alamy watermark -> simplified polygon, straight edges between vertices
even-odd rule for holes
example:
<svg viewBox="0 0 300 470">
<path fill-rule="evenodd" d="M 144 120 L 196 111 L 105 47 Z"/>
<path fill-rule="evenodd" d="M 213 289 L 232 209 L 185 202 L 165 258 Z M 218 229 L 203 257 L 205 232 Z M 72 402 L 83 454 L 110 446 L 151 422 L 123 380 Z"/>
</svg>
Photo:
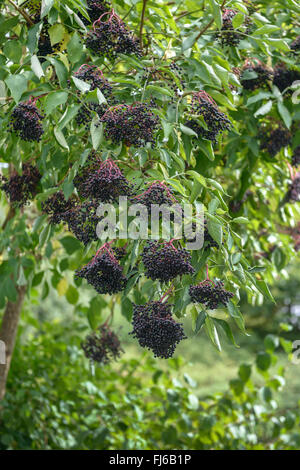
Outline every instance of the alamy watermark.
<svg viewBox="0 0 300 470">
<path fill-rule="evenodd" d="M 296 88 L 292 95 L 292 103 L 295 104 L 299 104 L 300 102 L 300 80 L 297 80 L 293 82 L 291 87 L 292 89 Z"/>
<path fill-rule="evenodd" d="M 4 341 L 1 341 L 0 339 L 0 365 L 5 365 L 6 363 L 6 347 Z"/>
<path fill-rule="evenodd" d="M 184 239 L 188 250 L 198 250 L 202 248 L 204 241 L 204 210 L 202 204 L 185 204 L 181 205 L 177 203 L 172 205 L 162 204 L 151 204 L 150 207 L 144 204 L 128 204 L 128 200 L 126 196 L 120 196 L 118 208 L 109 203 L 105 204 L 100 204 L 97 210 L 97 216 L 101 219 L 97 225 L 96 232 L 99 239 L 104 240 L 110 239 L 157 240 Z"/>
<path fill-rule="evenodd" d="M 291 362 L 295 365 L 300 365 L 300 340 L 297 340 L 292 343 L 293 350 Z"/>
</svg>

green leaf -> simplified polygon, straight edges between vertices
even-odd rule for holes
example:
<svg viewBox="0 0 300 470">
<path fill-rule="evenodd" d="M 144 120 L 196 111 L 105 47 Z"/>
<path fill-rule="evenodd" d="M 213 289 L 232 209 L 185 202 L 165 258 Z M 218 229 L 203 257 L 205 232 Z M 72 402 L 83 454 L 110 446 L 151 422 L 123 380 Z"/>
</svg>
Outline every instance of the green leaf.
<svg viewBox="0 0 300 470">
<path fill-rule="evenodd" d="M 197 143 L 199 147 L 199 148 L 205 155 L 209 160 L 213 161 L 215 158 L 215 157 L 211 141 L 203 140 L 198 140 Z"/>
<path fill-rule="evenodd" d="M 251 375 L 252 370 L 251 365 L 247 364 L 241 364 L 241 366 L 239 368 L 238 374 L 241 380 L 245 383 L 248 381 Z"/>
<path fill-rule="evenodd" d="M 194 136 L 198 137 L 198 134 L 190 128 L 186 126 L 185 126 L 182 124 L 180 124 L 180 128 L 183 133 L 190 136 Z"/>
<path fill-rule="evenodd" d="M 278 101 L 277 103 L 278 111 L 282 118 L 287 128 L 291 128 L 290 127 L 292 123 L 292 118 L 289 111 L 282 102 Z"/>
<path fill-rule="evenodd" d="M 232 22 L 233 28 L 235 29 L 242 25 L 243 24 L 245 19 L 245 15 L 241 12 L 239 12 L 233 17 Z"/>
<path fill-rule="evenodd" d="M 225 333 L 227 338 L 231 344 L 232 344 L 236 347 L 239 348 L 239 346 L 236 342 L 233 335 L 230 325 L 224 320 L 216 318 L 213 319 L 215 323 L 219 324 Z"/>
<path fill-rule="evenodd" d="M 75 238 L 71 236 L 67 236 L 61 239 L 60 240 L 61 245 L 62 244 L 66 251 L 68 255 L 71 255 L 76 251 L 81 249 L 81 245 L 79 241 Z"/>
<path fill-rule="evenodd" d="M 253 36 L 269 34 L 270 33 L 276 31 L 280 29 L 280 27 L 278 26 L 266 24 L 265 25 L 253 31 Z"/>
<path fill-rule="evenodd" d="M 42 0 L 41 7 L 41 18 L 43 18 L 47 15 L 54 4 L 54 0 Z"/>
<path fill-rule="evenodd" d="M 35 55 L 34 54 L 31 58 L 31 67 L 36 76 L 40 79 L 43 75 L 44 77 L 44 72 L 42 68 L 41 64 L 37 56 Z"/>
<path fill-rule="evenodd" d="M 209 0 L 210 8 L 211 8 L 213 17 L 218 29 L 221 29 L 222 25 L 222 12 L 220 6 L 216 1 L 217 0 Z"/>
<path fill-rule="evenodd" d="M 214 324 L 213 320 L 210 316 L 206 316 L 205 321 L 206 330 L 208 334 L 209 337 L 214 345 L 218 350 L 219 351 L 221 351 L 221 347 L 217 330 Z"/>
<path fill-rule="evenodd" d="M 77 32 L 75 32 L 68 43 L 67 47 L 68 57 L 72 64 L 77 63 L 80 59 L 83 52 L 83 46 L 80 37 Z"/>
<path fill-rule="evenodd" d="M 27 79 L 24 75 L 20 74 L 18 75 L 10 75 L 7 79 L 6 77 L 5 82 L 8 87 L 15 102 L 18 103 L 22 95 L 27 89 Z"/>
<path fill-rule="evenodd" d="M 222 226 L 221 224 L 216 222 L 210 218 L 208 221 L 207 225 L 208 231 L 209 233 L 212 237 L 220 246 L 222 245 L 223 233 Z"/>
<path fill-rule="evenodd" d="M 62 131 L 57 127 L 55 127 L 54 130 L 54 134 L 57 141 L 61 146 L 69 151 L 69 147 L 67 143 L 64 135 Z"/>
<path fill-rule="evenodd" d="M 206 178 L 197 172 L 192 170 L 188 170 L 190 171 L 187 171 L 187 174 L 192 176 L 194 180 L 199 182 L 202 186 L 207 187 L 206 182 Z"/>
<path fill-rule="evenodd" d="M 79 297 L 79 293 L 77 289 L 74 286 L 70 285 L 67 290 L 66 295 L 67 300 L 70 304 L 75 305 L 77 304 Z"/>
<path fill-rule="evenodd" d="M 59 91 L 48 94 L 45 101 L 44 109 L 47 116 L 52 113 L 53 110 L 60 105 L 65 104 L 68 98 L 68 93 L 66 92 L 62 92 Z"/>
<path fill-rule="evenodd" d="M 264 371 L 268 370 L 271 365 L 272 362 L 270 354 L 269 354 L 265 352 L 259 352 L 256 359 L 256 364 L 257 368 L 263 371 Z"/>
<path fill-rule="evenodd" d="M 62 24 L 58 23 L 56 23 L 48 29 L 48 31 L 50 38 L 51 44 L 52 46 L 61 42 L 63 39 L 66 32 L 65 28 Z"/>
<path fill-rule="evenodd" d="M 73 76 L 72 75 L 72 79 L 75 85 L 80 91 L 84 93 L 89 91 L 91 87 L 91 84 L 77 78 Z"/>
<path fill-rule="evenodd" d="M 64 63 L 57 59 L 55 59 L 51 57 L 47 57 L 47 60 L 54 66 L 59 82 L 61 87 L 64 88 L 67 86 L 68 75 L 68 71 L 65 66 Z"/>
<path fill-rule="evenodd" d="M 247 335 L 245 328 L 244 318 L 243 317 L 239 310 L 231 300 L 230 300 L 227 305 L 228 311 L 230 315 L 234 320 L 241 331 L 246 335 Z"/>
<path fill-rule="evenodd" d="M 197 334 L 200 330 L 204 324 L 207 316 L 206 312 L 204 310 L 199 313 L 197 318 L 196 321 L 195 330 L 195 334 Z"/>
<path fill-rule="evenodd" d="M 99 123 L 99 118 L 95 116 L 92 121 L 90 130 L 93 148 L 95 150 L 97 150 L 100 144 L 102 143 L 103 139 L 103 123 Z"/>
<path fill-rule="evenodd" d="M 273 104 L 271 100 L 268 101 L 268 102 L 263 105 L 254 113 L 254 117 L 256 117 L 260 115 L 265 115 L 271 111 L 272 105 Z"/>
</svg>

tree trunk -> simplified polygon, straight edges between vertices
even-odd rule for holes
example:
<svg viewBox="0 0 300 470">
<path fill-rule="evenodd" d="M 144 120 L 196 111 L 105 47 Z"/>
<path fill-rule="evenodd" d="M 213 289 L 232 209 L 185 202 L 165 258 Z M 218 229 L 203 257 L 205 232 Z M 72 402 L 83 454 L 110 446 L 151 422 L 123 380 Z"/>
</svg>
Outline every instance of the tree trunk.
<svg viewBox="0 0 300 470">
<path fill-rule="evenodd" d="M 26 291 L 26 286 L 22 286 L 17 288 L 18 295 L 16 302 L 8 301 L 5 310 L 0 331 L 0 340 L 4 342 L 6 351 L 6 360 L 4 365 L 0 364 L 0 402 L 4 397 L 5 395 L 7 378 L 10 367 L 13 352 L 15 344 L 16 335 L 21 311 Z"/>
</svg>

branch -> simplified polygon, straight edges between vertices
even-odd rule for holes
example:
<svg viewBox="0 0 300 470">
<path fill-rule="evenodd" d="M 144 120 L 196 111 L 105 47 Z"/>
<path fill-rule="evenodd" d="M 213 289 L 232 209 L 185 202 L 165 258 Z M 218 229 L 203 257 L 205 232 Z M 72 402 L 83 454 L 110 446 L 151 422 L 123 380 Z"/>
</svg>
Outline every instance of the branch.
<svg viewBox="0 0 300 470">
<path fill-rule="evenodd" d="M 199 33 L 195 40 L 195 42 L 198 41 L 198 40 L 206 31 L 213 23 L 214 21 L 214 17 Z M 227 0 L 223 0 L 223 2 L 220 8 L 221 8 L 221 12 L 222 11 L 225 5 L 226 1 Z"/>
<path fill-rule="evenodd" d="M 142 40 L 143 31 L 145 16 L 145 12 L 146 8 L 147 0 L 143 0 L 143 5 L 141 17 L 140 28 L 139 34 L 140 44 L 140 45 L 143 50 L 143 38 Z"/>
<path fill-rule="evenodd" d="M 34 23 L 30 17 L 30 16 L 15 4 L 12 0 L 8 0 L 9 3 L 24 17 L 28 25 L 33 26 L 34 24 Z"/>
</svg>

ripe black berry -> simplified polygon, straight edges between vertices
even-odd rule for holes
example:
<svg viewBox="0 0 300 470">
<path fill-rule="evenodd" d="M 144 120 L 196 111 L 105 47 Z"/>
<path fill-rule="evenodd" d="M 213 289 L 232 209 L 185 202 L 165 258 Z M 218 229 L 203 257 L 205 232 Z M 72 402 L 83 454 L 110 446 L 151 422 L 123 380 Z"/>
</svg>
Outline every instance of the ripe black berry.
<svg viewBox="0 0 300 470">
<path fill-rule="evenodd" d="M 44 118 L 44 117 L 37 108 L 35 103 L 36 99 L 20 103 L 13 109 L 9 126 L 9 130 L 16 133 L 22 140 L 27 141 L 34 141 L 39 142 L 44 131 L 42 127 L 41 122 Z"/>
<path fill-rule="evenodd" d="M 142 260 L 146 269 L 145 272 L 145 276 L 153 280 L 158 280 L 162 282 L 167 282 L 179 275 L 180 276 L 187 274 L 193 274 L 195 271 L 190 262 L 191 256 L 189 252 L 178 244 L 180 248 L 176 248 L 173 244 L 172 240 L 168 242 L 155 242 L 151 241 L 147 243 L 142 252 Z"/>
<path fill-rule="evenodd" d="M 160 205 L 164 204 L 170 206 L 176 203 L 177 201 L 172 191 L 167 185 L 160 181 L 154 181 L 143 193 L 132 198 L 132 202 L 145 205 L 150 213 L 151 209 L 152 204 Z"/>
<path fill-rule="evenodd" d="M 198 137 L 203 137 L 216 143 L 217 135 L 225 130 L 230 130 L 232 124 L 224 113 L 220 111 L 217 105 L 213 99 L 204 91 L 201 91 L 193 94 L 191 105 L 191 113 L 196 115 L 203 116 L 206 125 L 208 129 L 204 129 L 197 121 L 193 119 L 186 122 L 185 125 L 195 131 L 198 135 Z"/>
<path fill-rule="evenodd" d="M 221 30 L 216 33 L 215 38 L 219 41 L 222 46 L 228 45 L 229 46 L 237 46 L 241 40 L 244 36 L 239 29 L 235 29 L 233 26 L 232 21 L 235 16 L 238 12 L 232 9 L 225 9 L 222 16 L 222 26 Z M 252 28 L 252 22 L 249 16 L 246 16 L 244 21 L 243 26 L 245 30 L 243 31 L 246 35 L 250 33 Z"/>
<path fill-rule="evenodd" d="M 300 72 L 296 70 L 291 69 L 287 69 L 286 65 L 283 63 L 279 63 L 274 67 L 274 71 L 273 84 L 277 86 L 282 93 L 286 88 L 287 88 L 291 86 L 294 81 L 299 80 L 300 80 Z M 292 93 L 292 91 L 288 91 L 287 95 Z"/>
<path fill-rule="evenodd" d="M 9 179 L 5 177 L 2 177 L 2 183 L 0 187 L 6 193 L 10 200 L 15 206 L 20 207 L 24 205 L 29 201 L 33 199 L 37 192 L 37 187 L 39 182 L 41 178 L 41 175 L 37 167 L 33 166 L 27 162 L 23 164 L 22 174 L 20 176 L 16 171 L 11 175 Z"/>
<path fill-rule="evenodd" d="M 290 48 L 294 53 L 300 50 L 300 35 L 290 44 Z"/>
<path fill-rule="evenodd" d="M 200 303 L 204 305 L 207 309 L 213 310 L 217 308 L 221 304 L 226 306 L 228 302 L 235 295 L 231 292 L 227 291 L 223 288 L 224 283 L 220 281 L 213 282 L 208 279 L 194 286 L 190 286 L 189 290 L 189 294 L 193 303 Z"/>
<path fill-rule="evenodd" d="M 275 157 L 278 152 L 283 148 L 290 145 L 292 136 L 289 130 L 284 127 L 282 123 L 277 124 L 268 124 L 260 129 L 259 135 L 261 139 L 260 149 L 265 150 L 269 153 L 271 157 Z"/>
<path fill-rule="evenodd" d="M 297 146 L 293 153 L 292 160 L 292 166 L 297 167 L 300 163 L 300 145 L 298 146 Z"/>
<path fill-rule="evenodd" d="M 104 56 L 113 59 L 116 55 L 121 53 L 129 55 L 134 54 L 137 56 L 141 56 L 141 52 L 138 39 L 134 37 L 133 33 L 129 30 L 123 21 L 115 13 L 113 9 L 111 12 L 104 12 L 93 24 L 93 29 L 88 32 L 86 39 L 86 46 L 99 56 Z"/>
<path fill-rule="evenodd" d="M 154 145 L 155 141 L 154 136 L 158 128 L 159 118 L 151 111 L 150 106 L 144 103 L 137 102 L 132 105 L 127 105 L 123 104 L 109 108 L 99 121 L 106 123 L 104 134 L 106 138 L 117 144 L 123 142 L 128 146 L 144 147 L 148 141 Z"/>
<path fill-rule="evenodd" d="M 97 252 L 93 259 L 85 266 L 75 272 L 75 278 L 85 278 L 89 284 L 93 286 L 98 293 L 103 294 L 113 294 L 121 291 L 125 288 L 127 280 L 123 273 L 123 269 L 116 258 L 109 243 L 105 243 Z"/>
<path fill-rule="evenodd" d="M 300 201 L 300 176 L 296 176 L 293 180 L 289 188 L 288 195 L 288 200 L 294 202 L 296 202 Z"/>
<path fill-rule="evenodd" d="M 57 224 L 64 220 L 65 214 L 73 208 L 75 203 L 72 198 L 66 200 L 62 191 L 58 191 L 46 200 L 41 203 L 42 211 L 50 216 L 49 220 L 51 224 Z"/>
<path fill-rule="evenodd" d="M 120 357 L 121 353 L 123 352 L 120 341 L 118 337 L 106 324 L 100 326 L 96 331 L 87 336 L 85 340 L 80 344 L 83 350 L 86 357 L 91 360 L 101 364 L 108 364 L 111 360 L 115 360 Z"/>
<path fill-rule="evenodd" d="M 165 358 L 166 359 L 172 357 L 176 347 L 180 342 L 181 340 L 186 339 L 182 325 L 183 324 L 178 323 L 172 318 L 171 305 L 164 303 L 161 301 L 155 301 L 144 304 L 146 305 L 135 305 L 133 315 L 133 330 L 130 334 L 138 340 L 140 346 L 153 351 L 155 357 Z"/>
<path fill-rule="evenodd" d="M 86 164 L 79 172 L 74 179 L 74 184 L 80 196 L 86 198 L 94 198 L 100 202 L 113 202 L 118 200 L 119 196 L 130 196 L 132 193 L 132 187 L 116 164 L 110 159 L 103 161 L 92 152 Z"/>
<path fill-rule="evenodd" d="M 87 20 L 80 12 L 79 16 L 85 25 L 89 25 L 89 24 L 94 22 L 95 21 L 104 13 L 109 11 L 110 7 L 109 3 L 105 0 L 87 0 L 87 12 L 89 16 L 90 20 L 91 21 Z"/>
<path fill-rule="evenodd" d="M 69 210 L 63 214 L 62 218 L 68 225 L 69 230 L 75 235 L 75 237 L 85 245 L 93 241 L 97 241 L 98 237 L 96 232 L 97 224 L 101 221 L 101 217 L 97 216 L 96 212 L 97 212 L 98 203 L 95 199 L 91 201 L 87 201 L 80 204 L 76 204 Z"/>
<path fill-rule="evenodd" d="M 242 85 L 244 89 L 253 91 L 258 88 L 262 88 L 268 85 L 268 81 L 272 78 L 273 74 L 272 70 L 267 67 L 267 66 L 257 59 L 247 59 L 242 69 L 242 72 L 240 80 Z"/>
</svg>

